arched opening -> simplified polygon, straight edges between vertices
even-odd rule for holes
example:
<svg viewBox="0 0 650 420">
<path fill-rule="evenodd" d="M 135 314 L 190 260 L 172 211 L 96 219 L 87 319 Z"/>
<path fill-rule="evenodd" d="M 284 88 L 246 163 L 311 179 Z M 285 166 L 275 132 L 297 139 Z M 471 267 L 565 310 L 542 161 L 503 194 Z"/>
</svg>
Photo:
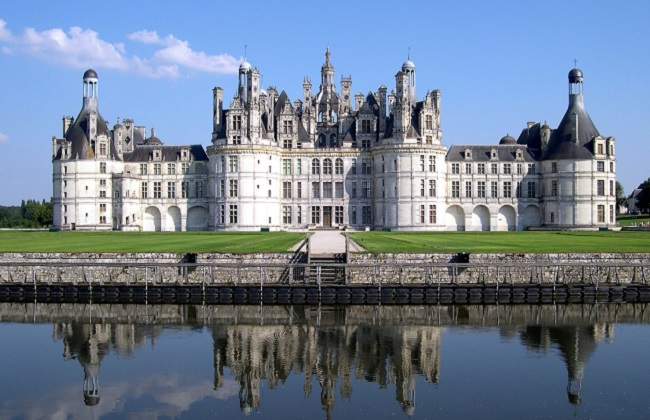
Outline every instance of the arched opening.
<svg viewBox="0 0 650 420">
<path fill-rule="evenodd" d="M 455 205 L 449 207 L 446 212 L 445 219 L 447 230 L 454 231 L 465 231 L 465 211 L 459 206 Z"/>
<path fill-rule="evenodd" d="M 181 213 L 179 208 L 175 206 L 172 206 L 168 208 L 166 220 L 166 231 L 181 231 L 182 227 L 181 220 Z"/>
<path fill-rule="evenodd" d="M 330 135 L 330 142 L 329 146 L 332 147 L 338 147 L 337 137 L 338 136 L 334 133 Z"/>
<path fill-rule="evenodd" d="M 541 215 L 540 211 L 538 207 L 533 205 L 529 205 L 531 206 L 526 207 L 523 214 L 523 218 L 522 227 L 524 230 L 530 227 L 534 227 L 541 226 Z"/>
<path fill-rule="evenodd" d="M 475 207 L 472 214 L 472 226 L 471 230 L 480 231 L 490 231 L 490 216 L 489 209 L 485 206 L 480 205 Z"/>
<path fill-rule="evenodd" d="M 516 214 L 514 208 L 510 206 L 504 206 L 499 209 L 499 212 L 497 218 L 497 230 L 502 231 L 512 231 L 516 230 Z"/>
<path fill-rule="evenodd" d="M 143 222 L 143 231 L 153 231 L 157 232 L 161 231 L 161 214 L 158 208 L 152 206 L 147 208 L 144 215 Z"/>
<path fill-rule="evenodd" d="M 209 217 L 209 212 L 205 207 L 193 207 L 188 210 L 187 219 L 187 231 L 194 231 L 207 230 Z"/>
</svg>

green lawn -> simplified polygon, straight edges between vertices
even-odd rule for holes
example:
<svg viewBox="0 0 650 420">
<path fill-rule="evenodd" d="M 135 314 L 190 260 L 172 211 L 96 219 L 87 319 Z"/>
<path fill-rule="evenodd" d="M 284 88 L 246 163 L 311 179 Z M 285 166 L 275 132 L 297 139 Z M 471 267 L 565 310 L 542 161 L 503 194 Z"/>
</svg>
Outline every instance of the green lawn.
<svg viewBox="0 0 650 420">
<path fill-rule="evenodd" d="M 638 215 L 621 215 L 617 216 L 617 223 L 621 226 L 638 226 L 642 223 L 650 223 L 650 214 L 640 214 Z"/>
<path fill-rule="evenodd" d="M 247 253 L 262 252 L 284 252 L 306 237 L 304 233 L 270 232 L 184 232 L 163 233 L 143 232 L 63 232 L 29 231 L 12 231 L 0 231 L 0 252 L 124 252 L 128 253 L 139 252 L 168 252 L 177 253 L 200 252 Z"/>
<path fill-rule="evenodd" d="M 616 232 L 612 231 L 596 232 L 573 232 L 563 231 L 527 232 L 403 232 L 364 232 L 350 234 L 351 239 L 372 253 L 455 253 L 459 252 L 482 253 L 523 253 L 620 252 L 650 252 L 650 232 Z"/>
</svg>

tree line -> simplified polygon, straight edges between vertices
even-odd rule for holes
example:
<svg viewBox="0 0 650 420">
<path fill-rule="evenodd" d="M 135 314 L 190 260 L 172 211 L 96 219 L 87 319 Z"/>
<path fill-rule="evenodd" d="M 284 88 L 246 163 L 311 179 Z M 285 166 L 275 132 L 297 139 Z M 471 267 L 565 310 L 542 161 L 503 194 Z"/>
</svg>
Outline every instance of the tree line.
<svg viewBox="0 0 650 420">
<path fill-rule="evenodd" d="M 21 206 L 0 206 L 0 228 L 41 228 L 51 226 L 53 220 L 52 205 L 51 201 L 47 202 L 44 200 L 40 202 L 36 200 L 22 200 Z"/>
</svg>

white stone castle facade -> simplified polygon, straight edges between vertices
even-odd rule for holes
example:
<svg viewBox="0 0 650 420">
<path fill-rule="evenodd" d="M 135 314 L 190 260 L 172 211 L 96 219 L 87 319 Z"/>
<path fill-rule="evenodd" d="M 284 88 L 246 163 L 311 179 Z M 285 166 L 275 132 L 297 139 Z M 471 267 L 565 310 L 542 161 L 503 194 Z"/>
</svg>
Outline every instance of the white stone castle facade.
<svg viewBox="0 0 650 420">
<path fill-rule="evenodd" d="M 54 225 L 65 230 L 134 230 L 157 231 L 214 230 L 299 230 L 316 227 L 333 228 L 411 230 L 523 230 L 529 228 L 591 228 L 615 225 L 615 172 L 614 137 L 601 137 L 583 106 L 583 73 L 574 67 L 569 74 L 569 107 L 556 130 L 545 124 L 528 123 L 517 139 L 507 136 L 494 145 L 443 146 L 441 124 L 441 94 L 438 90 L 428 91 L 420 101 L 416 95 L 416 66 L 408 59 L 395 76 L 395 87 L 391 92 L 383 85 L 374 93 L 352 95 L 352 77 L 342 77 L 337 92 L 329 49 L 322 66 L 319 90 L 313 94 L 311 80 L 304 78 L 302 98 L 291 102 L 284 91 L 279 93 L 273 86 L 262 90 L 259 71 L 244 60 L 239 69 L 239 88 L 226 110 L 221 87 L 213 88 L 213 129 L 211 145 L 165 146 L 152 131 L 147 139 L 143 128 L 127 118 L 110 128 L 97 109 L 97 72 L 88 69 L 83 76 L 83 107 L 77 118 L 63 117 L 63 138 L 53 138 L 53 193 Z"/>
</svg>

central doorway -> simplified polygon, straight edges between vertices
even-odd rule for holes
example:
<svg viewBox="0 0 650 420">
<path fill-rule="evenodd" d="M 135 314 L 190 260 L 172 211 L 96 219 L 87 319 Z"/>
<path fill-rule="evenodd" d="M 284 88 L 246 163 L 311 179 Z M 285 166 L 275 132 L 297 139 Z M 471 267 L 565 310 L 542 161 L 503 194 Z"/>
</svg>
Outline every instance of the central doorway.
<svg viewBox="0 0 650 420">
<path fill-rule="evenodd" d="M 332 225 L 332 206 L 324 206 L 323 209 L 323 226 L 326 227 L 331 227 Z"/>
</svg>

